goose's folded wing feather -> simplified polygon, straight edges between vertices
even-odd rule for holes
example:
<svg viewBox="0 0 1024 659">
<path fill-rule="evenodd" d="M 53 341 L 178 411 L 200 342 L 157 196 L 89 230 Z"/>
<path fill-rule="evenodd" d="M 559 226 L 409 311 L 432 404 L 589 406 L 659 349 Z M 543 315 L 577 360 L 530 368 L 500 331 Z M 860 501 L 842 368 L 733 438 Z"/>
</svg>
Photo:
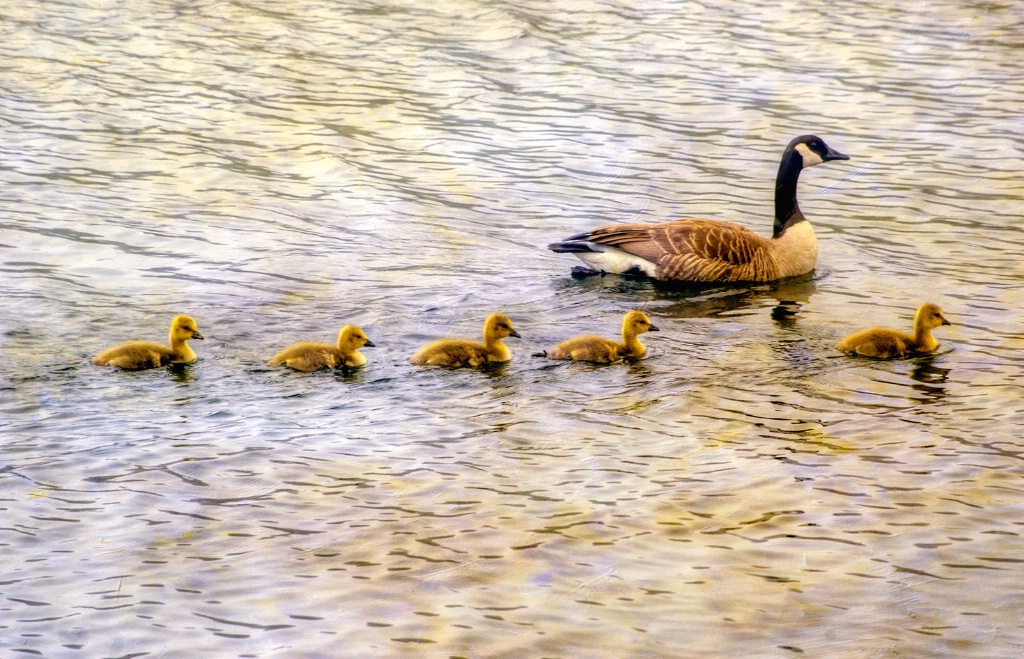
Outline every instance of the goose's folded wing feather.
<svg viewBox="0 0 1024 659">
<path fill-rule="evenodd" d="M 587 238 L 591 242 L 615 247 L 645 259 L 658 265 L 661 277 L 669 279 L 687 279 L 695 273 L 702 273 L 712 279 L 716 279 L 715 274 L 731 278 L 728 274 L 737 269 L 763 273 L 775 267 L 764 238 L 740 225 L 729 222 L 710 220 L 681 220 L 659 224 L 635 224 L 609 225 L 593 230 Z"/>
</svg>

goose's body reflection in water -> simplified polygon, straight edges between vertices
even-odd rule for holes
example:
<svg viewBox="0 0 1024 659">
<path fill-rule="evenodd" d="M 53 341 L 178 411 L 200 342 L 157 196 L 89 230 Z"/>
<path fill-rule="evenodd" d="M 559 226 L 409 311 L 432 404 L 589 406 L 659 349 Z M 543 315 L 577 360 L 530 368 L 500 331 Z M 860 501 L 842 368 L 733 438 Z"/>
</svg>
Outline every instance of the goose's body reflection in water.
<svg viewBox="0 0 1024 659">
<path fill-rule="evenodd" d="M 815 293 L 817 276 L 813 273 L 770 283 L 703 284 L 698 283 L 659 282 L 649 279 L 611 275 L 597 276 L 579 280 L 559 279 L 559 287 L 580 293 L 595 292 L 611 297 L 626 296 L 631 300 L 656 305 L 658 315 L 676 318 L 712 318 L 748 309 L 758 309 L 764 306 L 765 300 L 775 300 L 780 311 L 773 313 L 773 317 L 783 322 L 794 319 Z"/>
</svg>

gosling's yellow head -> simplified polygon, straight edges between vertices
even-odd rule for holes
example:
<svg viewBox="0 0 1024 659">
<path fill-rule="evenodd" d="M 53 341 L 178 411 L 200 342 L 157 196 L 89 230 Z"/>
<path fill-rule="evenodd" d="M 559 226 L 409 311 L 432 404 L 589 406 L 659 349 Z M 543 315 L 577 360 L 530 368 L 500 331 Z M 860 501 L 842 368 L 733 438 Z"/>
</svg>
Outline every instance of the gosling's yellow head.
<svg viewBox="0 0 1024 659">
<path fill-rule="evenodd" d="M 193 339 L 203 340 L 204 336 L 198 331 L 197 325 L 192 317 L 185 315 L 178 315 L 172 320 L 170 333 L 172 341 L 185 341 Z"/>
<path fill-rule="evenodd" d="M 632 332 L 636 334 L 640 334 L 650 331 L 660 331 L 659 328 L 651 323 L 649 317 L 642 311 L 634 310 L 625 314 L 623 321 L 623 330 Z"/>
<path fill-rule="evenodd" d="M 344 350 L 355 350 L 364 347 L 375 347 L 375 343 L 371 342 L 360 327 L 353 325 L 345 325 L 339 332 L 337 343 L 339 349 Z"/>
<path fill-rule="evenodd" d="M 508 337 L 510 336 L 520 338 L 520 336 L 514 328 L 511 320 L 505 315 L 501 313 L 494 313 L 487 317 L 484 326 L 484 332 L 485 336 L 492 336 L 499 339 Z"/>
<path fill-rule="evenodd" d="M 915 326 L 919 325 L 928 329 L 933 329 L 945 325 L 952 324 L 945 318 L 941 309 L 938 305 L 931 303 L 926 303 L 920 306 L 915 316 Z"/>
</svg>

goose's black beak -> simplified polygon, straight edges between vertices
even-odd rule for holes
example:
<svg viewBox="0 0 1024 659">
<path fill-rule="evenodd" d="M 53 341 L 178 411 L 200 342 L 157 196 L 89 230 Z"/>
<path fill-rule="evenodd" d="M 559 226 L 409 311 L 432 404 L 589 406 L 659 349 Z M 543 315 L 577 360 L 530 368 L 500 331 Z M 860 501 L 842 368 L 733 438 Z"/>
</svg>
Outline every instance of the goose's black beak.
<svg viewBox="0 0 1024 659">
<path fill-rule="evenodd" d="M 510 332 L 509 336 L 519 338 L 521 338 L 521 336 L 515 329 L 511 329 Z"/>
<path fill-rule="evenodd" d="M 205 337 L 197 330 L 193 330 L 191 338 L 193 339 L 204 340 Z"/>
<path fill-rule="evenodd" d="M 944 325 L 951 325 L 950 321 L 946 320 L 948 319 L 943 318 L 941 324 Z"/>
<path fill-rule="evenodd" d="M 364 347 L 376 347 L 375 343 L 368 339 L 367 338 L 364 344 Z"/>
<path fill-rule="evenodd" d="M 841 160 L 850 160 L 850 156 L 846 155 L 835 150 L 830 147 L 827 147 L 828 150 L 826 154 L 823 159 L 824 161 Z"/>
<path fill-rule="evenodd" d="M 648 329 L 648 331 L 660 331 L 660 329 L 656 326 L 652 324 L 651 324 Z"/>
</svg>

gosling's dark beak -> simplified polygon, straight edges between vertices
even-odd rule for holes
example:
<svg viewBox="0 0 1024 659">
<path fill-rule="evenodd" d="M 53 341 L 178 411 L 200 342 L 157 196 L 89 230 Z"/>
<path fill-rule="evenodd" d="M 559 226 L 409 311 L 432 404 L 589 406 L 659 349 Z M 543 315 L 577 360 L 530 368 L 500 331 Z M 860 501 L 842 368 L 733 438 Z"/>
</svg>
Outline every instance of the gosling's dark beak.
<svg viewBox="0 0 1024 659">
<path fill-rule="evenodd" d="M 660 329 L 656 326 L 652 324 L 649 327 L 648 331 L 660 331 Z"/>
<path fill-rule="evenodd" d="M 943 317 L 941 325 L 951 325 L 950 321 Z"/>
<path fill-rule="evenodd" d="M 367 338 L 364 344 L 364 347 L 376 347 L 375 343 L 368 339 Z"/>
<path fill-rule="evenodd" d="M 191 338 L 193 339 L 204 340 L 205 337 L 197 330 L 193 330 Z"/>
<path fill-rule="evenodd" d="M 850 156 L 846 155 L 835 150 L 830 147 L 827 147 L 828 150 L 826 154 L 823 159 L 824 161 L 841 160 L 850 160 Z"/>
<path fill-rule="evenodd" d="M 509 336 L 519 338 L 521 338 L 521 336 L 515 329 L 511 329 L 510 332 Z"/>
</svg>

